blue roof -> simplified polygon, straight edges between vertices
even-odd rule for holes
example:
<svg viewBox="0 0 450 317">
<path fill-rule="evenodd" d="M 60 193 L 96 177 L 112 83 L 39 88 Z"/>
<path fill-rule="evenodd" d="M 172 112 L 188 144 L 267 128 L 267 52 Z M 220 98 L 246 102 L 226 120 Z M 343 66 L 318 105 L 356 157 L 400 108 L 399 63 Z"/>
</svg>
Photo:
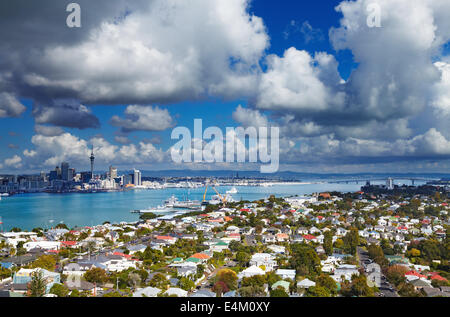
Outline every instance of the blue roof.
<svg viewBox="0 0 450 317">
<path fill-rule="evenodd" d="M 0 266 L 5 269 L 10 269 L 13 265 L 13 263 L 11 262 L 0 262 Z"/>
</svg>

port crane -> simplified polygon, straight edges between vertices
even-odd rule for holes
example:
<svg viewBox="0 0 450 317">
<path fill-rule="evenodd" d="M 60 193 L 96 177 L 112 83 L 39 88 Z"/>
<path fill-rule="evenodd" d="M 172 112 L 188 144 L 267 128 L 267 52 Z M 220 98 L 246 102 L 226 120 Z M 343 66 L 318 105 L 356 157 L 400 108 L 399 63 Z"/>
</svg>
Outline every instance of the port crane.
<svg viewBox="0 0 450 317">
<path fill-rule="evenodd" d="M 215 191 L 218 196 L 222 201 L 224 208 L 227 202 L 226 197 L 222 196 L 215 187 L 214 184 L 210 184 L 210 183 L 208 180 L 205 184 L 205 189 L 203 197 L 202 204 L 206 204 L 206 196 L 208 188 L 209 185 L 214 191 Z"/>
</svg>

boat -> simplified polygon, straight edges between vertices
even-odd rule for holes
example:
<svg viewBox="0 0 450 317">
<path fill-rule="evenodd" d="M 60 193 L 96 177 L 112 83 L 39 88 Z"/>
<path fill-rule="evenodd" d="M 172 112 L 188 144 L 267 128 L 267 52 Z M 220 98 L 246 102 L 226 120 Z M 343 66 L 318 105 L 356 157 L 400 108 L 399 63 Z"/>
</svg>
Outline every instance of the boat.
<svg viewBox="0 0 450 317">
<path fill-rule="evenodd" d="M 200 207 L 201 205 L 200 201 L 193 201 L 189 200 L 179 201 L 178 198 L 173 195 L 170 198 L 164 202 L 164 206 L 167 208 L 189 209 L 195 209 Z"/>
<path fill-rule="evenodd" d="M 234 194 L 238 193 L 237 189 L 235 188 L 237 187 L 233 187 L 229 190 L 225 192 L 228 194 Z"/>
<path fill-rule="evenodd" d="M 160 213 L 165 213 L 174 212 L 174 209 L 163 206 L 159 206 L 155 208 L 142 209 L 140 210 L 132 210 L 131 213 L 140 213 L 138 214 L 153 213 L 157 214 Z"/>
</svg>

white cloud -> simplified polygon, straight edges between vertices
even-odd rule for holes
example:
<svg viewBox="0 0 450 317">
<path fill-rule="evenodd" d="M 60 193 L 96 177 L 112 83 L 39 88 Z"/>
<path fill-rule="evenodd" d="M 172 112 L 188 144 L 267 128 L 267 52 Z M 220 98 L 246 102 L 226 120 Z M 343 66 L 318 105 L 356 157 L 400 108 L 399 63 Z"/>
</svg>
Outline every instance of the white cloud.
<svg viewBox="0 0 450 317">
<path fill-rule="evenodd" d="M 19 102 L 15 96 L 9 93 L 3 92 L 1 93 L 0 94 L 0 118 L 11 117 L 17 117 L 21 115 L 26 109 L 26 108 L 23 104 Z"/>
<path fill-rule="evenodd" d="M 53 167 L 58 165 L 64 161 L 70 162 L 73 166 L 77 166 L 85 168 L 89 167 L 89 158 L 91 151 L 91 144 L 94 144 L 95 164 L 105 169 L 109 164 L 114 164 L 120 166 L 129 166 L 131 164 L 139 164 L 146 165 L 158 162 L 163 162 L 166 157 L 166 153 L 160 149 L 155 148 L 152 144 L 141 142 L 137 145 L 133 144 L 120 146 L 113 145 L 101 137 L 95 137 L 88 140 L 83 139 L 69 133 L 65 133 L 61 135 L 55 136 L 33 135 L 32 140 L 35 149 L 28 149 L 24 151 L 25 160 L 31 169 L 37 166 Z"/>
<path fill-rule="evenodd" d="M 262 114 L 257 110 L 250 109 L 246 108 L 243 108 L 240 104 L 233 113 L 232 116 L 233 120 L 240 124 L 245 128 L 250 127 L 267 127 L 268 125 L 268 120 L 266 116 Z"/>
<path fill-rule="evenodd" d="M 50 93 L 60 92 L 86 103 L 135 103 L 146 104 L 155 102 L 159 103 L 201 98 L 210 92 L 223 93 L 227 98 L 234 95 L 233 90 L 243 94 L 242 85 L 236 85 L 236 82 L 246 82 L 245 87 L 252 87 L 255 70 L 268 45 L 268 38 L 261 18 L 248 14 L 248 0 L 155 0 L 147 3 L 129 4 L 130 12 L 119 21 L 104 21 L 95 28 L 89 29 L 89 37 L 75 45 L 63 43 L 46 47 L 34 62 L 29 60 L 33 67 L 24 71 L 23 82 L 29 90 Z"/>
<path fill-rule="evenodd" d="M 6 159 L 5 158 L 4 164 L 7 168 L 8 167 L 12 168 L 17 169 L 22 167 L 22 158 L 17 155 L 14 155 L 13 157 Z"/>
<path fill-rule="evenodd" d="M 163 131 L 173 126 L 174 125 L 174 121 L 167 109 L 163 109 L 156 107 L 133 105 L 126 107 L 125 114 L 125 118 L 121 118 L 117 116 L 113 116 L 110 121 L 111 125 L 118 127 L 121 127 L 122 132 L 126 133 L 133 131 Z"/>
<path fill-rule="evenodd" d="M 37 124 L 34 129 L 36 133 L 41 135 L 48 136 L 56 136 L 60 135 L 64 133 L 64 131 L 62 128 L 53 126 L 46 126 Z"/>
</svg>

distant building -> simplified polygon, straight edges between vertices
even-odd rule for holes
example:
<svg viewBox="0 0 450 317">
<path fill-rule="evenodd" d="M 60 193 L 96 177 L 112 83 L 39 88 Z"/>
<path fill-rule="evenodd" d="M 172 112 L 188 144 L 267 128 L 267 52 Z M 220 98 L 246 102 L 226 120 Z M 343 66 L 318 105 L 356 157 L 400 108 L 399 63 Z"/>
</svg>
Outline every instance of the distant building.
<svg viewBox="0 0 450 317">
<path fill-rule="evenodd" d="M 393 179 L 389 177 L 386 182 L 386 185 L 387 189 L 391 190 L 394 189 L 394 181 Z"/>
<path fill-rule="evenodd" d="M 138 170 L 134 169 L 133 185 L 134 184 L 136 186 L 140 186 L 142 185 L 141 178 L 141 172 Z"/>
<path fill-rule="evenodd" d="M 61 179 L 64 181 L 69 181 L 69 163 L 65 162 L 64 162 L 62 163 L 61 164 Z"/>
<path fill-rule="evenodd" d="M 109 175 L 110 179 L 116 179 L 118 177 L 117 172 L 117 168 L 116 168 L 112 166 L 110 166 L 109 169 Z"/>
</svg>

